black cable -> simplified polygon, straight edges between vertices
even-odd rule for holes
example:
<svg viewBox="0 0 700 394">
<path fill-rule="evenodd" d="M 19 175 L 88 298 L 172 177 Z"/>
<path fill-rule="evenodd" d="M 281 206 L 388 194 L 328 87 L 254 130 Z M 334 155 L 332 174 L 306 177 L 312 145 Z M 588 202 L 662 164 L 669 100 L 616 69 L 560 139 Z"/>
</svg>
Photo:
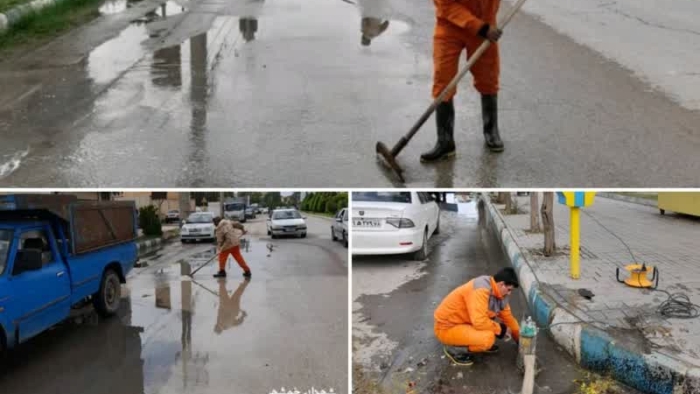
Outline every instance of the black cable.
<svg viewBox="0 0 700 394">
<path fill-rule="evenodd" d="M 689 298 L 685 293 L 679 292 L 672 294 L 664 290 L 654 290 L 667 294 L 668 299 L 659 305 L 656 312 L 667 318 L 690 319 L 696 318 L 700 316 L 700 306 L 691 302 Z"/>
<path fill-rule="evenodd" d="M 633 262 L 637 262 L 637 261 L 629 245 L 612 231 L 605 226 L 603 224 L 590 214 L 584 210 L 581 210 L 584 214 L 585 215 L 594 221 L 600 226 L 604 229 L 610 234 L 619 240 L 626 248 L 628 252 L 629 252 Z"/>
<path fill-rule="evenodd" d="M 650 290 L 665 293 L 668 298 L 657 307 L 656 313 L 666 318 L 692 319 L 700 317 L 700 306 L 691 302 L 689 297 L 686 293 L 678 292 L 673 294 L 661 289 L 651 289 Z M 597 323 L 607 327 L 611 327 L 611 323 L 597 320 L 588 320 L 580 318 L 577 314 L 562 305 L 557 305 L 579 320 L 575 322 L 562 322 L 544 326 L 541 326 L 534 322 L 538 329 L 549 330 L 558 325 L 585 324 L 593 324 Z M 593 216 L 587 212 L 582 210 L 586 216 L 590 218 L 622 243 L 626 248 L 632 258 L 633 263 L 637 263 L 635 256 L 628 244 Z M 532 269 L 531 265 L 526 261 L 527 265 Z M 640 279 L 639 286 L 643 287 Z M 535 273 L 536 280 L 539 281 Z"/>
</svg>

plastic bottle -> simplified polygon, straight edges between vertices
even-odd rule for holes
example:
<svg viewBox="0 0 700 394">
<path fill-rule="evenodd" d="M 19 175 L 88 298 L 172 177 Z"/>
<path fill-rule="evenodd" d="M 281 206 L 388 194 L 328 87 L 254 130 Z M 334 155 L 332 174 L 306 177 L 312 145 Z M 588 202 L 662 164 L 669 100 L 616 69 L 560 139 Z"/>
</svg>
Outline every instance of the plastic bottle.
<svg viewBox="0 0 700 394">
<path fill-rule="evenodd" d="M 526 354 L 535 354 L 536 343 L 537 327 L 531 316 L 529 316 L 521 323 L 520 332 L 520 337 L 517 361 L 517 367 L 522 373 L 524 370 L 523 359 Z"/>
</svg>

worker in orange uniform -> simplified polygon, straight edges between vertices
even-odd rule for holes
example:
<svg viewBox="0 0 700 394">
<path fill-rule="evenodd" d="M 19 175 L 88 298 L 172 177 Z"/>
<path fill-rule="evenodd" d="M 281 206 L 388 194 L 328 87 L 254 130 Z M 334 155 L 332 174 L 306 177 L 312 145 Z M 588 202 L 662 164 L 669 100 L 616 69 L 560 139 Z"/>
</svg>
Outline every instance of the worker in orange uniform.
<svg viewBox="0 0 700 394">
<path fill-rule="evenodd" d="M 229 255 L 232 255 L 244 272 L 243 276 L 249 279 L 252 275 L 250 269 L 247 265 L 240 251 L 240 237 L 247 233 L 243 225 L 237 222 L 233 222 L 227 219 L 222 219 L 218 216 L 213 220 L 216 228 L 215 232 L 217 240 L 219 264 L 219 272 L 213 277 L 226 277 L 225 266 Z"/>
<path fill-rule="evenodd" d="M 497 42 L 502 33 L 496 26 L 496 18 L 501 0 L 434 0 L 436 11 L 436 24 L 434 29 L 433 48 L 434 73 L 432 95 L 436 99 L 458 73 L 459 60 L 462 50 L 466 48 L 468 60 L 486 38 L 493 42 L 489 47 L 469 70 L 474 78 L 474 86 L 481 95 L 483 130 L 486 145 L 491 151 L 500 152 L 505 149 L 499 134 L 497 112 L 497 95 L 499 87 L 499 76 L 500 68 L 499 51 Z M 433 149 L 421 155 L 421 162 L 431 162 L 446 159 L 455 155 L 454 126 L 455 113 L 453 99 L 456 94 L 456 88 L 449 91 L 436 109 L 437 142 Z"/>
<path fill-rule="evenodd" d="M 493 276 L 480 276 L 455 289 L 445 297 L 434 313 L 434 332 L 439 341 L 444 345 L 449 346 L 466 347 L 467 352 L 458 356 L 452 354 L 445 349 L 446 354 L 454 363 L 462 365 L 473 365 L 473 353 L 488 352 L 492 353 L 498 351 L 498 347 L 495 343 L 495 338 L 504 339 L 508 328 L 515 343 L 519 341 L 519 324 L 512 314 L 509 304 L 509 296 L 513 288 L 519 287 L 518 279 L 514 269 L 509 267 L 501 270 Z M 502 322 L 494 321 L 497 316 Z"/>
</svg>

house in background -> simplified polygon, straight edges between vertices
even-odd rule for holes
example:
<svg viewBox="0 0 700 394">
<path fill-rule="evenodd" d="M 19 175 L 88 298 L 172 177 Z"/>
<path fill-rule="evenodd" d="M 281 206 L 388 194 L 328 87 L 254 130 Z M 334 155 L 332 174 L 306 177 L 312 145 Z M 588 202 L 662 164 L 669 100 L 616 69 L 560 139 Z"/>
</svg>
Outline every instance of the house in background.
<svg viewBox="0 0 700 394">
<path fill-rule="evenodd" d="M 164 219 L 167 213 L 171 210 L 180 210 L 180 193 L 176 192 L 119 192 L 114 194 L 113 199 L 117 201 L 134 201 L 138 209 L 145 206 L 151 205 L 159 209 L 161 219 Z M 195 200 L 190 198 L 189 210 L 186 214 L 195 211 Z M 182 211 L 180 218 L 183 218 Z"/>
</svg>

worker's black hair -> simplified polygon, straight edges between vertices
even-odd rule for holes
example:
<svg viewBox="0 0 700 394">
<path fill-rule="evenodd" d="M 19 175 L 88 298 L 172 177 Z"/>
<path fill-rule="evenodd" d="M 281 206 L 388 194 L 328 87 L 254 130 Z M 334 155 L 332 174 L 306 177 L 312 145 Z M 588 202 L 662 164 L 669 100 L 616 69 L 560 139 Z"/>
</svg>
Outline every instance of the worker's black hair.
<svg viewBox="0 0 700 394">
<path fill-rule="evenodd" d="M 516 274 L 515 270 L 511 267 L 506 267 L 497 272 L 494 276 L 495 282 L 503 282 L 507 285 L 511 285 L 516 288 L 520 287 L 519 286 L 519 281 Z"/>
<path fill-rule="evenodd" d="M 214 224 L 218 226 L 218 225 L 221 221 L 223 219 L 219 216 L 217 216 L 213 218 L 213 220 Z"/>
</svg>

